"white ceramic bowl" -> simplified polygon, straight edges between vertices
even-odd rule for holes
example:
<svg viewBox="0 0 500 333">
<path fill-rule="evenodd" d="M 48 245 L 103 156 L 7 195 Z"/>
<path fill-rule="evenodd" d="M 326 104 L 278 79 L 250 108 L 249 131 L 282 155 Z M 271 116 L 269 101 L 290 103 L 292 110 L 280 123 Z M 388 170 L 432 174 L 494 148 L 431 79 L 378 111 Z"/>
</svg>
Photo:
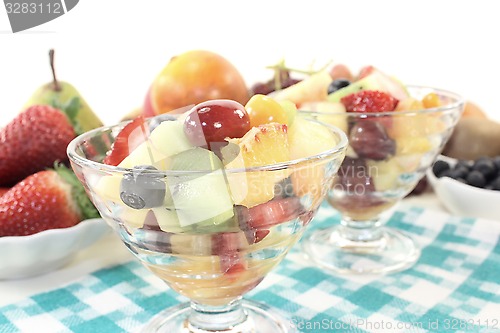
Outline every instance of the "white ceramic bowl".
<svg viewBox="0 0 500 333">
<path fill-rule="evenodd" d="M 500 220 L 500 191 L 487 190 L 468 185 L 448 177 L 437 178 L 434 174 L 431 168 L 429 168 L 426 175 L 436 194 L 442 203 L 449 211 L 455 215 L 467 217 L 482 218 L 493 220 Z M 438 157 L 453 166 L 456 162 L 456 160 L 443 156 Z"/>
<path fill-rule="evenodd" d="M 5 237 L 0 237 L 0 280 L 5 279 L 16 279 L 32 277 L 53 271 L 63 266 L 69 262 L 77 252 L 91 245 L 107 233 L 111 228 L 101 219 L 91 219 L 82 221 L 75 226 L 68 228 L 47 230 L 39 233 L 27 236 Z"/>
</svg>

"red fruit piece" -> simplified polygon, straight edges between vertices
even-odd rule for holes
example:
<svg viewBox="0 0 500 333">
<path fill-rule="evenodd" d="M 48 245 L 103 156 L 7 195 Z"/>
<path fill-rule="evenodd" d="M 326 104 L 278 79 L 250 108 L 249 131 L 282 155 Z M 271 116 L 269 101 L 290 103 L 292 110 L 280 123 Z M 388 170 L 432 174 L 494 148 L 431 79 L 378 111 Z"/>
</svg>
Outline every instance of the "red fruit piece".
<svg viewBox="0 0 500 333">
<path fill-rule="evenodd" d="M 360 158 L 365 158 L 375 160 L 383 160 L 396 153 L 396 142 L 388 136 L 384 126 L 377 120 L 391 120 L 389 119 L 360 119 L 352 127 L 349 134 L 349 141 L 351 146 Z"/>
<path fill-rule="evenodd" d="M 242 138 L 250 129 L 250 118 L 244 107 L 240 103 L 230 100 L 211 100 L 199 104 L 194 107 L 192 112 L 186 117 L 184 125 L 185 134 L 193 145 L 206 147 L 216 152 L 221 143 L 226 144 L 225 138 Z"/>
<path fill-rule="evenodd" d="M 348 95 L 342 98 L 341 101 L 344 105 L 346 107 L 346 111 L 351 112 L 375 112 L 394 111 L 399 101 L 393 97 L 389 94 L 384 92 L 372 90 L 363 90 L 358 92 Z"/>
<path fill-rule="evenodd" d="M 333 82 L 333 80 L 342 79 L 346 79 L 352 82 L 354 80 L 353 75 L 347 66 L 343 64 L 337 64 L 330 69 L 329 73 L 332 79 Z"/>
<path fill-rule="evenodd" d="M 152 117 L 156 115 L 156 113 L 154 110 L 154 106 L 152 105 L 151 96 L 151 87 L 150 87 L 147 92 L 144 100 L 143 107 L 143 115 L 146 117 Z"/>
<path fill-rule="evenodd" d="M 0 237 L 7 236 L 22 236 L 34 234 L 45 230 L 72 227 L 84 219 L 98 217 L 99 215 L 86 195 L 83 187 L 70 170 L 64 167 L 58 167 L 57 170 L 48 170 L 37 172 L 18 183 L 0 198 Z"/>
<path fill-rule="evenodd" d="M 150 210 L 146 215 L 145 220 L 143 226 L 138 233 L 140 237 L 136 235 L 137 242 L 140 247 L 145 248 L 149 250 L 158 252 L 163 253 L 172 253 L 172 247 L 171 238 L 172 234 L 167 232 L 163 232 L 160 228 L 154 212 Z"/>
<path fill-rule="evenodd" d="M 122 129 L 116 137 L 111 150 L 102 162 L 105 164 L 116 166 L 122 162 L 131 152 L 141 144 L 146 141 L 149 134 L 149 130 L 145 124 L 144 117 L 141 115 L 136 118 Z"/>
<path fill-rule="evenodd" d="M 244 258 L 239 254 L 240 246 L 240 237 L 239 233 L 219 233 L 212 235 L 212 254 L 220 256 L 220 263 L 221 271 L 226 274 L 235 274 L 245 270 L 246 269 L 245 264 Z"/>
<path fill-rule="evenodd" d="M 245 235 L 250 245 L 260 241 L 269 234 L 269 229 L 274 226 L 283 223 L 288 222 L 300 216 L 306 212 L 298 197 L 288 197 L 276 199 L 270 201 L 250 208 L 243 206 L 236 206 L 235 209 L 240 227 L 245 233 Z"/>
<path fill-rule="evenodd" d="M 376 69 L 374 66 L 370 65 L 362 68 L 361 69 L 357 77 L 357 80 L 359 80 L 373 73 Z"/>
<path fill-rule="evenodd" d="M 336 208 L 349 211 L 363 211 L 386 203 L 377 196 L 373 180 L 370 176 L 370 171 L 364 159 L 356 158 L 346 157 L 343 162 L 340 168 L 332 188 L 332 193 L 343 193 L 334 199 L 329 198 L 332 205 Z"/>
<path fill-rule="evenodd" d="M 340 190 L 352 194 L 357 193 L 363 195 L 371 193 L 375 191 L 375 187 L 367 166 L 365 160 L 359 158 L 345 157 L 345 158 L 337 174 L 336 181 L 333 187 L 334 190 Z"/>
<path fill-rule="evenodd" d="M 29 108 L 21 113 L 6 126 L 0 130 L 0 186 L 8 186 L 13 185 L 30 175 L 37 172 L 53 166 L 56 161 L 65 162 L 69 159 L 66 154 L 66 148 L 69 143 L 76 135 L 72 125 L 65 114 L 61 111 L 50 106 L 41 106 L 37 105 Z"/>
</svg>

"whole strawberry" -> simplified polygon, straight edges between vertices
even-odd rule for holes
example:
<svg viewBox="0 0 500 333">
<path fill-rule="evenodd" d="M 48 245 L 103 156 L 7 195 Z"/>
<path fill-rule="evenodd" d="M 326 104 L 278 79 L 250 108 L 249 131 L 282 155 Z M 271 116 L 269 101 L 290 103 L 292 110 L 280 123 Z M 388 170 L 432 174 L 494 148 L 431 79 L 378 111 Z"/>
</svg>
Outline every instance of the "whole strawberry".
<svg viewBox="0 0 500 333">
<path fill-rule="evenodd" d="M 36 105 L 29 108 L 22 112 L 5 127 L 0 130 L 0 186 L 10 186 L 25 178 L 25 177 L 43 169 L 53 166 L 55 161 L 67 161 L 66 148 L 70 141 L 76 136 L 75 131 L 68 117 L 61 111 L 50 106 L 40 106 Z"/>
<path fill-rule="evenodd" d="M 31 175 L 14 186 L 0 198 L 0 237 L 7 236 L 22 236 L 34 234 L 45 230 L 72 227 L 84 219 L 98 217 L 97 211 L 85 193 L 84 189 L 71 170 L 63 166 L 54 169 L 41 171 Z"/>
<path fill-rule="evenodd" d="M 10 190 L 10 188 L 2 187 L 0 187 L 0 197 L 4 195 L 2 194 L 4 194 Z"/>
</svg>

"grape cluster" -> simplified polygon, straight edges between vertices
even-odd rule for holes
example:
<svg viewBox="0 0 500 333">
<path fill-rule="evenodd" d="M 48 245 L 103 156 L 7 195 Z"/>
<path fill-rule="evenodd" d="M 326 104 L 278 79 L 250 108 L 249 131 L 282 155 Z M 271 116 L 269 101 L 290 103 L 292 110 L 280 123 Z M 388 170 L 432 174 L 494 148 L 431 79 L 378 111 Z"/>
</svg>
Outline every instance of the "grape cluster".
<svg viewBox="0 0 500 333">
<path fill-rule="evenodd" d="M 444 177 L 449 177 L 458 181 L 480 188 L 500 191 L 500 156 L 494 157 L 482 157 L 474 161 L 467 161 L 461 160 L 452 166 L 447 162 L 439 159 L 433 166 L 432 172 L 439 178 Z"/>
</svg>

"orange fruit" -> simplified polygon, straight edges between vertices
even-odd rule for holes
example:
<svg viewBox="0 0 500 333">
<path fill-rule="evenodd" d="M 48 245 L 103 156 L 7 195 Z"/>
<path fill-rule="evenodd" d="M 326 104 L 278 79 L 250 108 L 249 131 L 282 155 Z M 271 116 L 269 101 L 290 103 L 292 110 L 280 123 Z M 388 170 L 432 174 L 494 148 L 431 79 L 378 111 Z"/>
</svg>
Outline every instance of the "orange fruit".
<svg viewBox="0 0 500 333">
<path fill-rule="evenodd" d="M 249 97 L 248 89 L 242 76 L 235 66 L 226 59 L 220 55 L 206 50 L 192 50 L 177 56 L 173 57 L 156 78 L 152 85 L 150 95 L 150 102 L 156 114 L 165 113 L 188 105 L 201 103 L 207 100 L 218 99 L 229 99 L 234 100 L 244 105 L 248 101 Z"/>
<path fill-rule="evenodd" d="M 275 122 L 282 124 L 288 124 L 288 116 L 286 112 L 282 106 L 276 101 L 272 98 L 265 95 L 258 94 L 253 96 L 252 96 L 245 106 L 245 108 L 250 118 L 250 123 L 251 127 L 253 127 L 268 123 Z"/>
</svg>

